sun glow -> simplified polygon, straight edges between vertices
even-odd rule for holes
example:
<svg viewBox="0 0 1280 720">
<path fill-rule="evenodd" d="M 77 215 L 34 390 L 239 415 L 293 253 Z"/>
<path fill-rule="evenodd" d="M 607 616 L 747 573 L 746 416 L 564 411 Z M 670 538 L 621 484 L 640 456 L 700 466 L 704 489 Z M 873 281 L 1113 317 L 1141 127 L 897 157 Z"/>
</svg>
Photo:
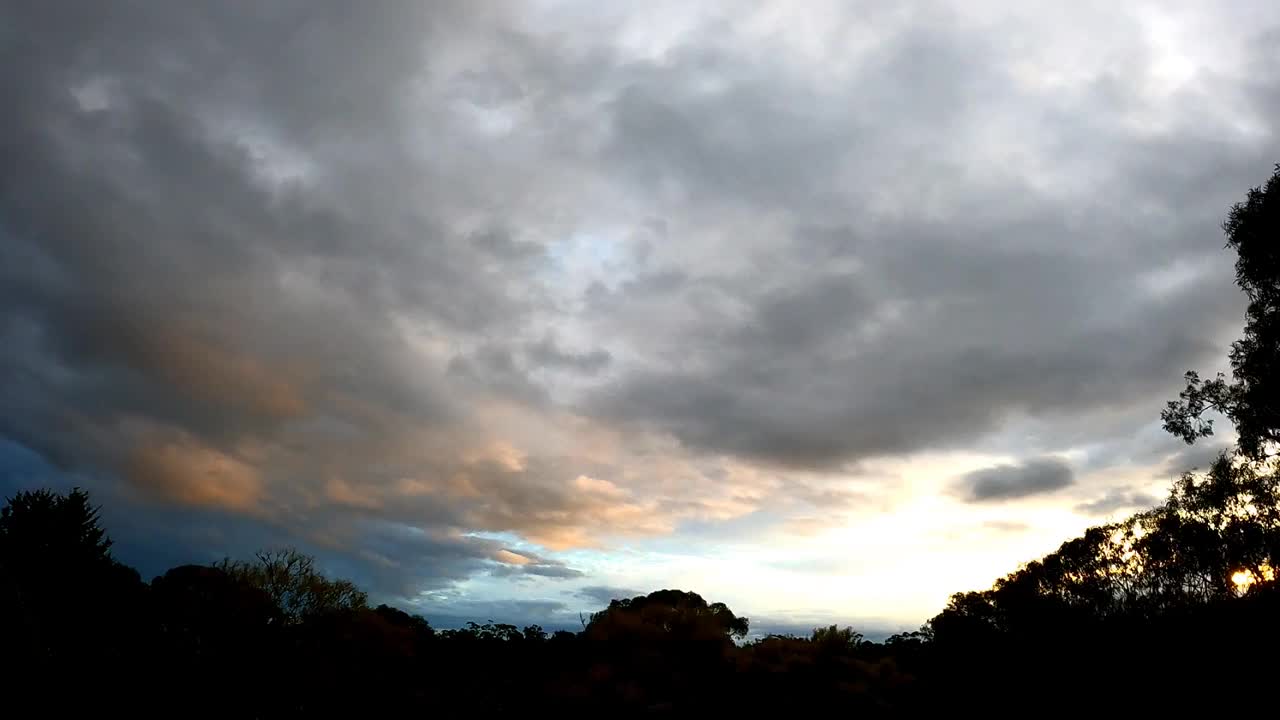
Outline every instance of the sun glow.
<svg viewBox="0 0 1280 720">
<path fill-rule="evenodd" d="M 1245 591 L 1254 584 L 1255 578 L 1252 572 L 1247 570 L 1242 570 L 1234 573 L 1231 578 L 1238 590 Z"/>
<path fill-rule="evenodd" d="M 1242 569 L 1233 573 L 1231 579 L 1238 593 L 1243 594 L 1247 592 L 1254 584 L 1260 581 L 1271 582 L 1275 580 L 1275 570 L 1268 564 L 1263 564 L 1255 571 L 1248 569 Z"/>
</svg>

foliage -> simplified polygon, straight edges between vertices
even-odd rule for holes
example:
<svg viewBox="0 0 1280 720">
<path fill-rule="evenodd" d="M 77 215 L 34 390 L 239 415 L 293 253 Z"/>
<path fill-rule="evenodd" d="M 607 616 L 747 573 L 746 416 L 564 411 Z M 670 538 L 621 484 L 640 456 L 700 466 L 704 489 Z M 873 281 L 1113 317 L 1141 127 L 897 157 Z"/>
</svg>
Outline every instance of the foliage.
<svg viewBox="0 0 1280 720">
<path fill-rule="evenodd" d="M 92 506 L 85 491 L 77 488 L 65 495 L 46 490 L 22 492 L 9 499 L 0 512 L 0 562 L 11 571 L 29 572 L 52 561 L 80 569 L 108 565 L 111 560 L 110 550 L 111 542 L 99 524 L 100 510 Z"/>
<path fill-rule="evenodd" d="M 709 604 L 697 593 L 674 590 L 658 590 L 647 595 L 626 599 L 614 599 L 604 611 L 593 614 L 586 628 L 589 637 L 604 639 L 623 636 L 630 637 L 670 638 L 685 641 L 725 641 L 744 638 L 749 631 L 749 619 L 735 616 L 723 603 Z"/>
<path fill-rule="evenodd" d="M 1243 201 L 1233 206 L 1223 226 L 1227 236 L 1227 246 L 1237 252 L 1236 282 L 1248 299 L 1244 336 L 1233 344 L 1230 353 L 1231 379 L 1219 373 L 1214 379 L 1204 380 L 1194 371 L 1186 374 L 1186 386 L 1177 401 L 1170 401 L 1162 415 L 1166 429 L 1189 443 L 1213 433 L 1212 418 L 1204 415 L 1211 411 L 1227 416 L 1238 434 L 1238 449 L 1245 458 L 1258 461 L 1271 455 L 1280 436 L 1280 387 L 1275 379 L 1280 373 L 1280 164 L 1265 185 L 1251 189 Z"/>
<path fill-rule="evenodd" d="M 0 628 L 0 667 L 8 667 L 16 656 L 30 669 L 61 663 L 76 665 L 115 658 L 125 653 L 142 583 L 135 571 L 114 561 L 110 552 L 111 542 L 99 524 L 100 511 L 92 505 L 87 493 L 77 488 L 64 495 L 47 490 L 17 493 L 0 510 L 0 611 L 4 623 Z M 86 590 L 97 593 L 86 597 Z"/>
<path fill-rule="evenodd" d="M 256 553 L 254 561 L 245 562 L 226 559 L 214 566 L 233 578 L 264 593 L 279 610 L 283 623 L 296 624 L 327 613 L 366 609 L 368 596 L 348 580 L 328 580 L 316 568 L 314 559 L 291 548 Z"/>
<path fill-rule="evenodd" d="M 1131 706 L 1148 712 L 1157 707 L 1185 712 L 1188 698 L 1232 698 L 1239 710 L 1262 708 L 1264 701 L 1240 690 L 1268 680 L 1271 664 L 1254 662 L 1256 650 L 1280 639 L 1271 618 L 1280 606 L 1275 567 L 1280 558 L 1280 483 L 1275 472 L 1276 442 L 1280 437 L 1280 405 L 1276 401 L 1280 354 L 1280 165 L 1269 181 L 1232 208 L 1224 225 L 1229 247 L 1237 252 L 1236 279 L 1249 301 L 1243 338 L 1233 344 L 1229 356 L 1233 375 L 1204 380 L 1188 371 L 1185 390 L 1162 413 L 1165 429 L 1189 443 L 1213 433 L 1211 412 L 1230 419 L 1239 437 L 1235 451 L 1222 453 L 1205 473 L 1185 473 L 1161 505 L 1116 523 L 1091 528 L 1050 554 L 998 580 L 988 591 L 957 593 L 928 626 L 933 661 L 958 672 L 939 676 L 940 692 L 991 692 L 992 677 L 1031 693 L 1050 692 L 1052 687 L 1104 687 L 1095 658 L 1121 658 L 1127 686 L 1179 687 L 1183 692 L 1146 697 Z"/>
<path fill-rule="evenodd" d="M 1106 686 L 1088 659 L 1098 653 L 1138 663 L 1125 672 L 1144 681 L 1192 676 L 1212 693 L 1258 670 L 1242 663 L 1246 648 L 1275 634 L 1268 619 L 1280 605 L 1270 565 L 1280 539 L 1274 479 L 1252 466 L 1223 457 L 1203 476 L 1185 476 L 1165 504 L 1122 522 L 1093 529 L 982 591 L 958 594 L 925 628 L 876 643 L 847 627 L 818 627 L 808 637 L 771 636 L 744 643 L 750 624 L 721 603 L 709 603 L 696 593 L 669 589 L 612 602 L 577 634 L 488 622 L 438 632 L 423 618 L 383 604 L 373 609 L 352 583 L 321 576 L 312 559 L 294 550 L 262 553 L 252 561 L 176 567 L 146 585 L 119 583 L 111 572 L 75 577 L 80 597 L 87 589 L 110 616 L 62 603 L 58 616 L 80 618 L 76 634 L 49 634 L 50 616 L 5 608 L 6 638 L 36 627 L 39 642 L 5 646 L 9 654 L 70 677 L 87 671 L 80 656 L 123 660 L 100 668 L 126 668 L 152 679 L 166 707 L 205 694 L 200 710 L 214 716 L 285 717 L 347 713 L 377 714 L 428 710 L 443 716 L 508 714 L 515 711 L 687 713 L 849 713 L 874 716 L 910 716 L 984 707 L 987 698 L 1046 692 L 1062 681 L 1101 690 Z M 58 495 L 8 506 L 0 550 L 11 558 L 15 548 L 68 547 L 61 557 L 105 568 L 119 567 L 105 557 L 108 541 L 85 497 L 75 502 L 74 520 L 54 524 L 66 538 L 17 542 L 20 536 L 46 537 L 49 528 L 30 519 L 66 506 Z M 1187 635 L 1228 641 L 1227 655 L 1189 653 Z M 67 593 L 70 581 L 51 581 L 47 575 L 11 583 L 27 598 L 35 581 Z M 111 627 L 125 617 L 128 632 L 86 633 L 89 626 Z M 1242 585 L 1242 571 L 1257 579 Z"/>
</svg>

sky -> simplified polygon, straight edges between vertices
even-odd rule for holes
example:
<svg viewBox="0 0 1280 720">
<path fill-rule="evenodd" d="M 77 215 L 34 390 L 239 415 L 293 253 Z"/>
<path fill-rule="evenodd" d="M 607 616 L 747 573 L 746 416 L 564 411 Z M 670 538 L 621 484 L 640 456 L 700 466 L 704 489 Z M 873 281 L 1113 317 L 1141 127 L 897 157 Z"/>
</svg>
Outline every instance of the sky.
<svg viewBox="0 0 1280 720">
<path fill-rule="evenodd" d="M 979 589 L 1086 528 L 1158 502 L 1181 471 L 1206 464 L 1216 445 L 1188 447 L 1160 430 L 1159 412 L 1188 369 L 1219 370 L 1244 313 L 1220 225 L 1228 208 L 1280 162 L 1280 5 L 1267 2 L 589 2 L 585 0 L 414 2 L 5 2 L 0 25 L 0 491 L 85 486 L 100 504 L 118 556 L 150 577 L 172 566 L 290 545 L 315 555 L 325 569 L 444 626 L 472 619 L 571 627 L 613 598 L 669 587 L 696 591 L 773 630 L 846 623 L 871 633 L 913 628 L 940 610 L 952 592 Z"/>
</svg>

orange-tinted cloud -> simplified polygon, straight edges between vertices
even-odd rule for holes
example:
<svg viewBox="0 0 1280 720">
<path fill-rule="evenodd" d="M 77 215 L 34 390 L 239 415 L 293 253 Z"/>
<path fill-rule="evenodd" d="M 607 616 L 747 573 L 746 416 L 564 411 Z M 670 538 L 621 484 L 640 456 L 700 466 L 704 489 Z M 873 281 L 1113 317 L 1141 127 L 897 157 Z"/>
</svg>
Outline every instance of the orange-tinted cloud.
<svg viewBox="0 0 1280 720">
<path fill-rule="evenodd" d="M 529 564 L 533 561 L 527 556 L 504 549 L 499 549 L 494 554 L 493 559 L 504 564 L 521 566 Z"/>
<path fill-rule="evenodd" d="M 143 492 L 157 498 L 189 506 L 224 509 L 242 512 L 256 512 L 263 493 L 263 480 L 257 469 L 235 457 L 206 446 L 187 436 L 180 436 L 173 439 L 141 444 L 130 453 L 127 468 L 130 480 Z"/>
<path fill-rule="evenodd" d="M 156 372 L 176 390 L 206 403 L 252 412 L 274 418 L 286 418 L 301 415 L 306 409 L 306 403 L 295 378 L 284 368 L 270 366 L 255 358 L 232 352 L 216 344 L 202 341 L 192 334 L 180 332 L 166 332 L 147 337 L 142 350 L 155 365 Z"/>
</svg>

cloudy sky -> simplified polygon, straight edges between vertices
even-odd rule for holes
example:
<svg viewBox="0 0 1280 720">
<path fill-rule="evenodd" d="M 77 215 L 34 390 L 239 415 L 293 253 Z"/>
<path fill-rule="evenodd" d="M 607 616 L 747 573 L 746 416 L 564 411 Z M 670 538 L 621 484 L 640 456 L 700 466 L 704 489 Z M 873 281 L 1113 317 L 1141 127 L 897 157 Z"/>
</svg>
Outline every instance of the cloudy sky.
<svg viewBox="0 0 1280 720">
<path fill-rule="evenodd" d="M 1086 527 L 1156 501 L 1177 473 L 1207 457 L 1161 432 L 1157 415 L 1187 369 L 1216 370 L 1243 317 L 1219 225 L 1228 207 L 1280 161 L 1280 5 L 1266 2 L 873 2 L 162 2 L 6 3 L 0 19 L 0 490 L 84 485 L 101 501 L 120 556 L 144 573 L 290 543 L 317 555 L 325 567 L 441 624 L 472 618 L 565 625 L 617 595 L 669 586 L 695 590 L 773 628 L 837 621 L 869 629 L 915 627 L 956 591 L 979 588 Z"/>
</svg>

